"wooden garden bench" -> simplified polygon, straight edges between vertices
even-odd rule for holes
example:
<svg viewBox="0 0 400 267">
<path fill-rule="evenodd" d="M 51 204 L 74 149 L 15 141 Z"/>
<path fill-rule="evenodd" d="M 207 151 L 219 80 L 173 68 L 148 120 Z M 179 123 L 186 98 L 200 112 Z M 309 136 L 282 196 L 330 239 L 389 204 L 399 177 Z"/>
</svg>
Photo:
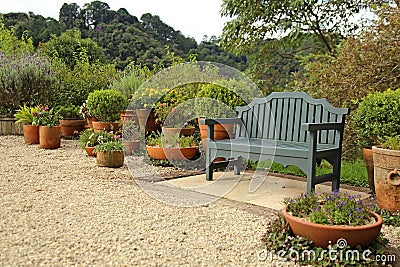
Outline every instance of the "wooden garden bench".
<svg viewBox="0 0 400 267">
<path fill-rule="evenodd" d="M 249 105 L 237 107 L 237 118 L 212 118 L 202 119 L 201 123 L 208 126 L 206 148 L 206 180 L 213 180 L 213 169 L 233 164 L 234 168 L 234 174 L 239 175 L 240 171 L 241 158 L 256 161 L 270 160 L 286 165 L 296 165 L 307 174 L 307 192 L 312 192 L 317 184 L 332 180 L 332 191 L 338 189 L 340 185 L 340 173 L 343 133 L 345 121 L 345 117 L 350 111 L 346 108 L 335 108 L 325 99 L 313 99 L 308 94 L 301 92 L 275 92 L 264 98 L 255 98 Z M 234 139 L 214 140 L 214 124 L 231 124 L 237 124 Z M 325 158 L 333 167 L 332 173 L 316 176 L 316 163 Z M 213 162 L 219 156 L 228 160 L 224 162 Z"/>
</svg>

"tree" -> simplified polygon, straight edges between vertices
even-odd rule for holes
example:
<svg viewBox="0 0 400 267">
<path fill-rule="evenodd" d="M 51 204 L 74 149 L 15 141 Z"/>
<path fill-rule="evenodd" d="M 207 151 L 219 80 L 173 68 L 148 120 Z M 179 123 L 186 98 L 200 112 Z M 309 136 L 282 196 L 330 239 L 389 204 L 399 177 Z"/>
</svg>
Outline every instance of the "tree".
<svg viewBox="0 0 400 267">
<path fill-rule="evenodd" d="M 80 7 L 76 3 L 72 3 L 70 4 L 64 3 L 60 10 L 59 15 L 59 22 L 63 30 L 64 31 L 70 29 L 76 28 L 80 28 L 83 22 L 81 15 L 81 11 Z"/>
</svg>

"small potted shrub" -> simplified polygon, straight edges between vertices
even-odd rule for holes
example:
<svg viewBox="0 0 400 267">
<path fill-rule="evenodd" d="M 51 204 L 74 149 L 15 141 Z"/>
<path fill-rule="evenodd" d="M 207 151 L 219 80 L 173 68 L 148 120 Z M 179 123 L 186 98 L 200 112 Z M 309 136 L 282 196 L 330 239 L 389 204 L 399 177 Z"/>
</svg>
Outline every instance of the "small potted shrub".
<svg viewBox="0 0 400 267">
<path fill-rule="evenodd" d="M 185 160 L 194 158 L 197 152 L 198 148 L 198 143 L 197 139 L 193 136 L 180 136 L 178 132 L 177 134 L 172 135 L 168 134 L 158 134 L 152 135 L 147 138 L 147 142 L 146 149 L 150 157 L 154 159 L 161 160 Z"/>
<path fill-rule="evenodd" d="M 122 131 L 122 141 L 125 148 L 125 151 L 126 155 L 131 155 L 133 151 L 135 151 L 139 149 L 140 145 L 140 138 L 141 138 L 139 126 L 132 120 L 127 120 L 123 126 Z"/>
<path fill-rule="evenodd" d="M 97 145 L 101 142 L 103 141 L 110 140 L 113 135 L 109 133 L 104 131 L 96 132 L 91 128 L 87 128 L 80 136 L 78 145 L 87 152 L 88 156 L 94 156 L 95 158 L 96 154 L 94 150 L 96 146 Z"/>
<path fill-rule="evenodd" d="M 313 193 L 300 195 L 296 198 L 287 198 L 283 201 L 286 206 L 282 211 L 286 221 L 287 221 L 294 235 L 301 236 L 312 241 L 315 246 L 326 248 L 331 244 L 336 244 L 339 239 L 345 240 L 346 244 L 354 248 L 358 246 L 366 247 L 379 235 L 383 222 L 381 216 L 373 211 L 372 206 L 367 206 L 362 203 L 359 196 L 352 196 L 345 193 L 340 195 L 335 191 L 329 194 L 325 193 L 321 195 Z"/>
<path fill-rule="evenodd" d="M 373 154 L 374 168 L 375 169 L 374 176 L 376 198 L 380 207 L 394 213 L 400 210 L 400 135 L 396 135 L 398 136 L 382 138 L 380 143 L 381 145 L 372 147 Z"/>
<path fill-rule="evenodd" d="M 370 189 L 375 192 L 374 183 L 374 172 L 372 150 L 372 146 L 377 144 L 378 141 L 385 137 L 393 137 L 400 133 L 400 90 L 390 90 L 390 89 L 384 92 L 377 92 L 369 94 L 362 99 L 353 117 L 354 125 L 356 125 L 355 131 L 359 146 L 363 148 L 363 154 L 366 162 Z"/>
<path fill-rule="evenodd" d="M 48 106 L 39 105 L 39 111 L 37 115 L 37 120 L 39 127 L 39 142 L 40 148 L 49 149 L 58 149 L 61 145 L 61 127 L 59 126 L 59 122 L 60 118 L 59 114 L 55 112 L 53 108 L 50 109 Z"/>
<path fill-rule="evenodd" d="M 83 131 L 85 126 L 86 122 L 82 117 L 79 106 L 70 105 L 66 105 L 64 106 L 60 106 L 58 109 L 58 113 L 62 118 L 61 120 L 60 118 L 60 123 L 62 135 L 65 137 L 73 136 L 75 133 Z"/>
<path fill-rule="evenodd" d="M 101 141 L 95 148 L 96 156 L 96 160 L 97 166 L 102 167 L 106 167 L 117 168 L 123 166 L 124 160 L 124 147 L 122 143 L 121 139 L 116 136 L 113 136 L 112 140 L 105 141 Z"/>
<path fill-rule="evenodd" d="M 119 124 L 120 115 L 126 108 L 126 97 L 121 93 L 115 90 L 110 89 L 108 90 L 99 90 L 89 93 L 86 105 L 90 114 L 100 121 L 92 122 L 94 130 L 97 131 L 105 130 L 106 131 L 118 130 L 120 128 Z"/>
<path fill-rule="evenodd" d="M 39 107 L 27 107 L 26 104 L 24 106 L 17 110 L 14 116 L 18 120 L 14 123 L 23 123 L 24 142 L 27 144 L 39 144 L 39 126 L 37 120 L 38 115 L 39 111 Z"/>
</svg>

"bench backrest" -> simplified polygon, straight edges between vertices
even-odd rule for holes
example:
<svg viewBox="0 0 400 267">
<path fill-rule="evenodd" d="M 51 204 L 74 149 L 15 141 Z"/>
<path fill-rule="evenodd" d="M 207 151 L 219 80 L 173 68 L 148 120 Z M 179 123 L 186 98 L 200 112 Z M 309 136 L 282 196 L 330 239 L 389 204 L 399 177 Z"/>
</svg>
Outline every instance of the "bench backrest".
<svg viewBox="0 0 400 267">
<path fill-rule="evenodd" d="M 237 107 L 238 116 L 244 122 L 243 126 L 238 125 L 236 132 L 236 137 L 244 137 L 299 142 L 307 142 L 307 131 L 301 129 L 301 123 L 314 123 L 337 122 L 345 124 L 345 116 L 350 111 L 345 108 L 336 108 L 329 103 L 326 99 L 314 99 L 304 92 L 274 92 L 264 98 L 255 98 L 249 105 L 245 106 Z M 319 144 L 332 144 L 341 145 L 341 135 L 335 130 L 324 130 L 319 132 L 317 139 Z"/>
</svg>

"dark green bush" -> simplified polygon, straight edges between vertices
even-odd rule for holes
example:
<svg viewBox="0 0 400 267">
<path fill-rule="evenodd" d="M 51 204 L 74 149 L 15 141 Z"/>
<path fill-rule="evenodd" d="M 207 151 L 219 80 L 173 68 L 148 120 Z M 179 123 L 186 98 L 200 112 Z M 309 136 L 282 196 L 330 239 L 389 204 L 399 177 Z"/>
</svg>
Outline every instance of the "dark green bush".
<svg viewBox="0 0 400 267">
<path fill-rule="evenodd" d="M 53 70 L 52 64 L 48 59 L 37 54 L 33 55 L 11 56 L 7 56 L 3 53 L 0 53 L 0 99 L 1 113 L 14 113 L 17 108 L 26 104 L 30 106 L 35 106 L 41 103 L 52 103 L 56 95 L 60 88 L 60 81 L 58 76 Z"/>
<path fill-rule="evenodd" d="M 87 107 L 89 110 L 90 114 L 101 121 L 111 122 L 119 120 L 121 112 L 125 110 L 127 106 L 127 102 L 126 98 L 122 93 L 115 90 L 109 90 L 97 90 L 89 94 L 87 101 Z"/>
<path fill-rule="evenodd" d="M 383 92 L 378 92 L 371 94 L 369 94 L 362 99 L 356 112 L 354 115 L 353 119 L 355 123 L 355 130 L 357 138 L 357 142 L 362 146 L 367 147 L 377 144 L 386 137 L 394 137 L 400 133 L 400 89 L 395 91 L 390 89 Z"/>
</svg>

